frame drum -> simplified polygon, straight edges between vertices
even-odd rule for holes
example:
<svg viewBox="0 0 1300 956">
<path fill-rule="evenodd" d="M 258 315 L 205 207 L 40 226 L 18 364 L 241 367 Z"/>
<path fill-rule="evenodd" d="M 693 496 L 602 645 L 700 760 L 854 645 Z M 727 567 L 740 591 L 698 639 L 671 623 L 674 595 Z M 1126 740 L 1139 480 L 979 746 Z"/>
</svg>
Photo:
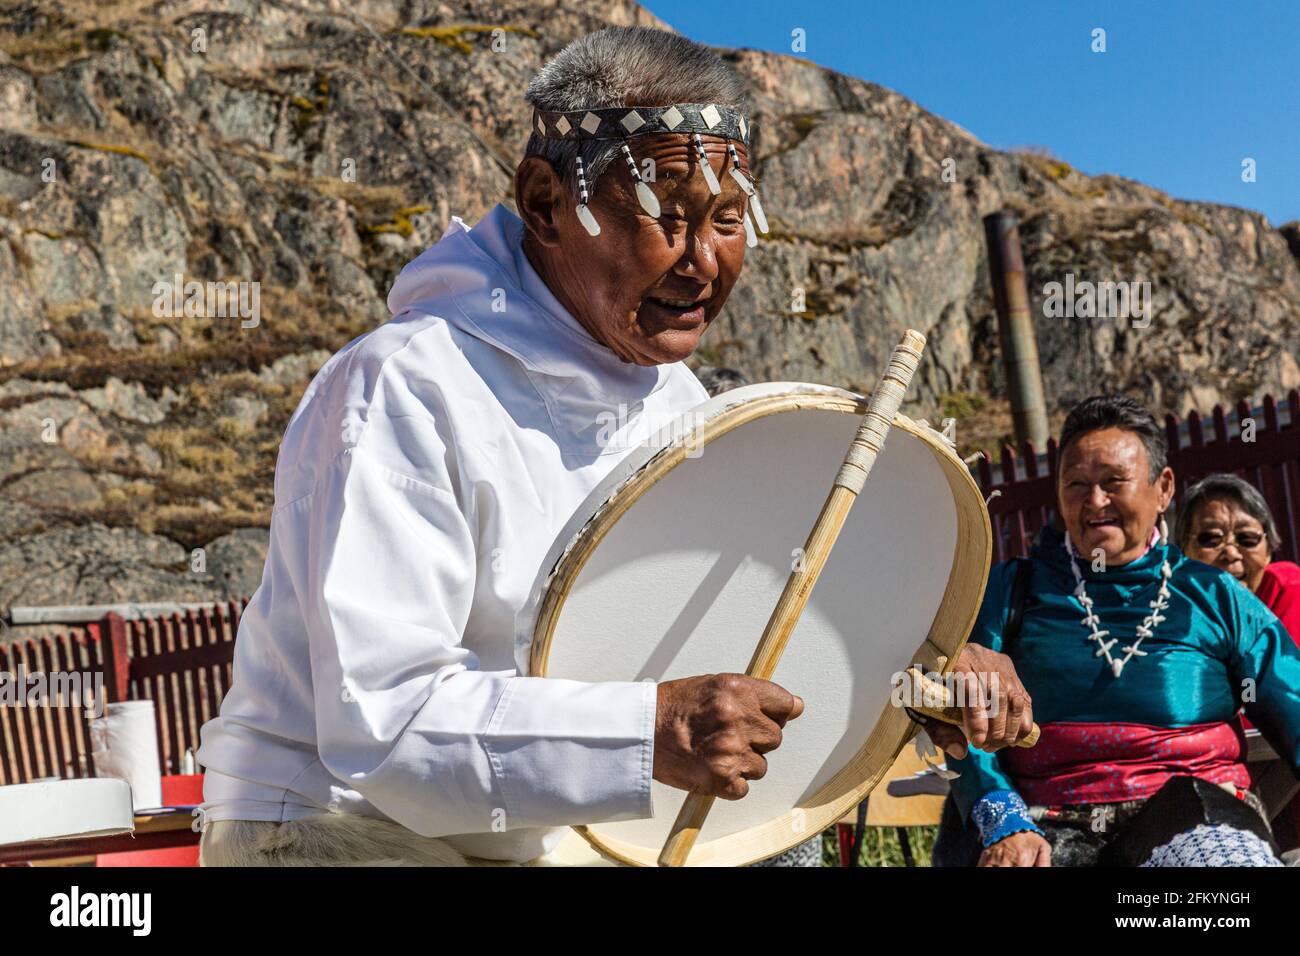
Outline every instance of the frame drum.
<svg viewBox="0 0 1300 956">
<path fill-rule="evenodd" d="M 590 681 L 660 680 L 745 670 L 866 409 L 866 398 L 837 388 L 793 383 L 766 383 L 734 389 L 703 404 L 620 463 L 580 507 L 551 550 L 517 633 L 534 675 Z M 892 678 L 913 663 L 945 673 L 960 652 L 980 606 L 990 562 L 991 532 L 984 501 L 968 470 L 943 436 L 900 415 L 895 421 L 772 678 L 805 701 L 805 713 L 785 726 L 781 746 L 767 755 L 768 773 L 739 801 L 717 800 L 690 856 L 689 865 L 745 865 L 782 852 L 828 828 L 872 791 L 917 727 L 902 709 L 891 704 Z M 576 827 L 599 852 L 621 863 L 654 866 L 686 793 L 655 781 L 652 818 Z"/>
</svg>

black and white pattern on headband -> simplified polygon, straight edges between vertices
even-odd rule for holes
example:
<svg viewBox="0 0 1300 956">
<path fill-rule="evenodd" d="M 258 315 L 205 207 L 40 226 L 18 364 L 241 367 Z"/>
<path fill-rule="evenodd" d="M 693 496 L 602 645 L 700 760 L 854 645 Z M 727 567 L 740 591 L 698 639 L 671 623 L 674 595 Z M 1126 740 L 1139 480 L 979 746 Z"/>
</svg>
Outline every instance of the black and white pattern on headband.
<svg viewBox="0 0 1300 956">
<path fill-rule="evenodd" d="M 745 116 L 734 109 L 714 104 L 683 103 L 664 107 L 622 107 L 553 112 L 533 110 L 532 130 L 544 137 L 558 139 L 625 140 L 631 137 L 659 133 L 696 133 L 723 137 L 750 145 L 751 126 Z"/>
</svg>

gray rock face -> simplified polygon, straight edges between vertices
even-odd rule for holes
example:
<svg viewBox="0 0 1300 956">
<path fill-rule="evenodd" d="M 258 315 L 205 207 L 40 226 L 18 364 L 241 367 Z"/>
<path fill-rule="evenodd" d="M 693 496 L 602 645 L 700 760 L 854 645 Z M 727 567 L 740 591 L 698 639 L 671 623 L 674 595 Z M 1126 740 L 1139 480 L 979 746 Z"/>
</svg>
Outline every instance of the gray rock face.
<svg viewBox="0 0 1300 956">
<path fill-rule="evenodd" d="M 262 528 L 245 528 L 217 538 L 205 546 L 205 571 L 197 574 L 195 556 L 191 555 L 190 570 L 203 580 L 197 582 L 206 594 L 241 596 L 252 595 L 260 582 L 269 542 L 269 532 Z"/>
<path fill-rule="evenodd" d="M 762 136 L 758 170 L 779 241 L 760 243 L 727 309 L 715 357 L 757 379 L 783 377 L 869 386 L 879 363 L 904 327 L 920 328 L 931 340 L 912 396 L 925 409 L 947 392 L 1003 392 L 982 223 L 982 216 L 1006 207 L 1018 214 L 1049 407 L 1061 410 L 1090 393 L 1118 389 L 1142 398 L 1158 411 L 1204 406 L 1300 385 L 1300 269 L 1285 236 L 1256 212 L 1211 204 L 1179 202 L 1143 185 L 1111 176 L 1088 177 L 1046 156 L 999 153 L 893 92 L 792 59 L 745 51 L 732 58 L 752 83 Z M 1069 276 L 1080 282 L 1149 283 L 1153 306 L 1148 323 L 1113 318 L 1049 317 L 1044 288 Z M 801 291 L 805 312 L 790 306 Z"/>
<path fill-rule="evenodd" d="M 0 552 L 0 605 L 89 604 L 134 601 L 172 600 L 178 597 L 185 567 L 185 553 L 180 546 L 160 536 L 142 534 L 132 529 L 95 525 L 37 530 L 41 525 L 33 524 L 20 536 L 8 539 Z"/>
<path fill-rule="evenodd" d="M 245 597 L 260 580 L 277 442 L 310 377 L 342 344 L 386 320 L 385 294 L 399 268 L 438 238 L 454 214 L 472 222 L 512 194 L 509 175 L 529 132 L 522 92 L 532 72 L 573 37 L 606 24 L 662 25 L 632 1 L 244 0 L 101 4 L 24 0 L 0 11 L 0 531 L 0 604 Z M 739 380 L 810 380 L 867 389 L 903 328 L 920 328 L 930 340 L 909 411 L 935 420 L 953 397 L 999 395 L 1002 385 L 981 217 L 1005 206 L 1019 215 L 1049 403 L 1056 413 L 1087 392 L 1117 388 L 1173 411 L 1300 385 L 1300 224 L 1275 229 L 1249 210 L 1178 201 L 1118 176 L 1087 177 L 1046 156 L 1000 153 L 892 91 L 783 56 L 741 50 L 726 54 L 750 85 L 757 136 L 755 166 L 773 230 L 750 254 L 744 275 L 697 358 L 724 389 Z M 1047 285 L 1070 277 L 1081 282 L 1150 282 L 1151 320 L 1048 317 Z M 209 286 L 190 310 L 188 283 L 242 283 L 231 310 L 208 308 Z M 257 283 L 256 321 L 240 311 Z"/>
</svg>

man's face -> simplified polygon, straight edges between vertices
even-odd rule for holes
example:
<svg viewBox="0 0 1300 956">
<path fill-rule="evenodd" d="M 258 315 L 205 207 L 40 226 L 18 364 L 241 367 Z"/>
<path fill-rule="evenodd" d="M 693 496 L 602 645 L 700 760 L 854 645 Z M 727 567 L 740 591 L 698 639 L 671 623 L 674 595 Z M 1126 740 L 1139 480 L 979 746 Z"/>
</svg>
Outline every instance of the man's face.
<svg viewBox="0 0 1300 956">
<path fill-rule="evenodd" d="M 567 190 L 557 197 L 552 221 L 553 241 L 545 243 L 544 265 L 533 260 L 557 297 L 592 334 L 625 361 L 651 366 L 685 359 L 696 349 L 703 333 L 722 308 L 743 266 L 746 244 L 744 224 L 747 196 L 727 171 L 731 164 L 724 138 L 702 137 L 707 156 L 721 186 L 721 194 L 713 196 L 698 166 L 692 136 L 665 134 L 630 139 L 629 145 L 643 177 L 660 202 L 661 215 L 654 219 L 643 210 L 635 194 L 635 184 L 623 158 L 617 158 L 602 174 L 589 196 L 589 206 L 601 228 L 600 236 L 590 236 L 575 214 L 576 202 Z M 743 171 L 748 174 L 746 151 L 736 144 Z M 652 169 L 655 179 L 650 183 L 647 168 Z"/>
<path fill-rule="evenodd" d="M 1174 479 L 1172 470 L 1166 467 L 1153 483 L 1150 479 L 1148 454 L 1140 436 L 1126 429 L 1106 428 L 1086 433 L 1070 442 L 1059 465 L 1058 492 L 1062 518 L 1076 550 L 1085 559 L 1091 560 L 1096 550 L 1101 550 L 1108 565 L 1122 565 L 1136 559 L 1146 548 L 1158 516 L 1165 510 L 1173 493 Z"/>
</svg>

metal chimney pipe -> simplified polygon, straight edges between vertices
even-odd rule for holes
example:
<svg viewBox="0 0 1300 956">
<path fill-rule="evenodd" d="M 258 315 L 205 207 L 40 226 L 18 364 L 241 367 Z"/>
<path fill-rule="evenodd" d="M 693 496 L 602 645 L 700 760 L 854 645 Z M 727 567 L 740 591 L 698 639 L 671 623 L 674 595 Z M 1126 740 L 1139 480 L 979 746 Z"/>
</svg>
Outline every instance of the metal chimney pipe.
<svg viewBox="0 0 1300 956">
<path fill-rule="evenodd" d="M 1048 431 L 1045 400 L 1034 327 L 1030 312 L 1024 267 L 1016 217 L 1011 211 L 1004 210 L 984 217 L 992 284 L 998 321 L 1000 343 L 1006 374 L 1008 395 L 1011 405 L 1017 447 L 1028 439 L 1040 453 L 1046 450 Z"/>
</svg>

